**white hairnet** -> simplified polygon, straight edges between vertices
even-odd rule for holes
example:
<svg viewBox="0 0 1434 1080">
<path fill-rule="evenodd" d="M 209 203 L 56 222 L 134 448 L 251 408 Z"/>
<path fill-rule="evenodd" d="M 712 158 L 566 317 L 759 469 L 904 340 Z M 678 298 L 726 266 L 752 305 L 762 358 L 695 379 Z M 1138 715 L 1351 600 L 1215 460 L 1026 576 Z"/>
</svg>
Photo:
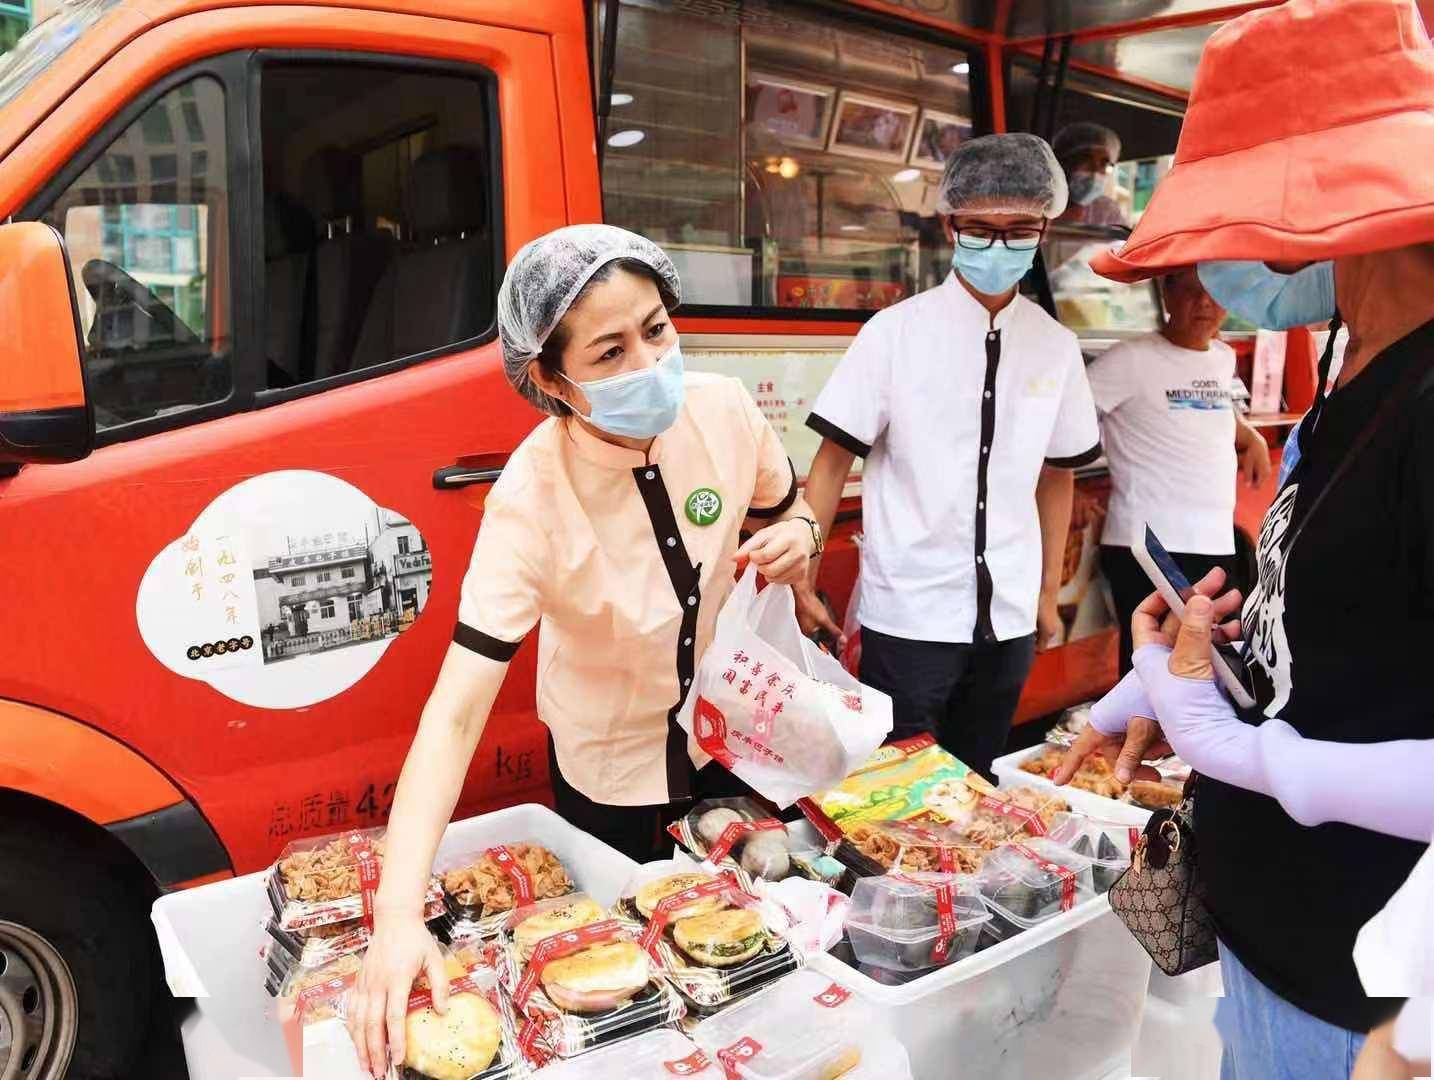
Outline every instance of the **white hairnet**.
<svg viewBox="0 0 1434 1080">
<path fill-rule="evenodd" d="M 588 224 L 563 227 L 533 240 L 519 250 L 508 267 L 497 297 L 497 321 L 507 379 L 524 398 L 541 410 L 558 416 L 564 412 L 563 405 L 540 389 L 530 375 L 530 364 L 540 353 L 545 342 L 598 271 L 615 260 L 634 259 L 651 269 L 660 281 L 659 293 L 670 310 L 680 302 L 680 280 L 672 261 L 658 245 L 635 233 L 606 224 Z"/>
<path fill-rule="evenodd" d="M 1113 160 L 1119 160 L 1122 145 L 1119 135 L 1108 127 L 1092 122 L 1081 121 L 1072 123 L 1064 127 L 1054 137 L 1051 144 L 1057 158 L 1063 165 L 1081 154 L 1093 149 L 1105 149 Z"/>
<path fill-rule="evenodd" d="M 1038 136 L 1022 133 L 1008 133 L 983 136 L 961 144 L 945 163 L 937 209 L 942 214 L 974 212 L 1031 214 L 1053 219 L 1065 211 L 1068 198 L 1065 176 L 1049 145 Z"/>
</svg>

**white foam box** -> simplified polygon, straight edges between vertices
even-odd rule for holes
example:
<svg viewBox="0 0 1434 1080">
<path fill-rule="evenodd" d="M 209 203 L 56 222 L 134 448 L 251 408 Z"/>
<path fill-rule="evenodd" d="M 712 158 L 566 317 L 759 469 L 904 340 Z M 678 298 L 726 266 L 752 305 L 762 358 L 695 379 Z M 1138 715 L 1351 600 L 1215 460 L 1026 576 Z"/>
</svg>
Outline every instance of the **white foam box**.
<svg viewBox="0 0 1434 1080">
<path fill-rule="evenodd" d="M 1031 758 L 1040 756 L 1047 748 L 1044 744 L 1009 754 L 995 760 L 992 766 L 999 788 L 1032 787 L 1057 793 L 1071 805 L 1072 809 L 1095 818 L 1143 828 L 1150 818 L 1150 812 L 1136 805 L 1108 798 L 1071 786 L 1059 786 L 1043 776 L 1022 771 L 1020 767 L 1021 763 Z"/>
<path fill-rule="evenodd" d="M 194 997 L 196 1007 L 180 1025 L 190 1080 L 233 1080 L 237 1077 L 289 1077 L 292 1072 L 272 1000 L 264 991 L 264 967 L 259 953 L 267 937 L 262 926 L 271 912 L 265 890 L 265 871 L 161 897 L 151 910 L 170 988 L 175 997 Z M 438 860 L 502 843 L 535 842 L 551 850 L 562 862 L 577 885 L 604 905 L 614 903 L 638 864 L 602 842 L 573 827 L 548 808 L 527 803 L 450 824 L 439 847 Z M 327 1080 L 348 1080 L 330 1064 L 320 1074 Z"/>
</svg>

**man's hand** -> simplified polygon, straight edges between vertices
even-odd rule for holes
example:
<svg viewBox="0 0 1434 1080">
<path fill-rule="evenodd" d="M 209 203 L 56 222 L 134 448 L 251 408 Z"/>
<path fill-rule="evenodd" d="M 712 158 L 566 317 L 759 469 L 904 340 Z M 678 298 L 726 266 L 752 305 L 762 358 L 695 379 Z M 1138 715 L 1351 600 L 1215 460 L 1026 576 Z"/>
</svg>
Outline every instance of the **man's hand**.
<svg viewBox="0 0 1434 1080">
<path fill-rule="evenodd" d="M 738 549 L 734 556 L 739 571 L 744 569 L 749 560 L 771 584 L 795 586 L 806 580 L 809 562 L 813 554 L 814 542 L 810 528 L 805 521 L 792 519 L 777 523 L 760 530 Z"/>
<path fill-rule="evenodd" d="M 803 633 L 809 636 L 818 631 L 826 632 L 837 645 L 837 649 L 839 653 L 845 650 L 847 641 L 840 627 L 836 624 L 826 606 L 809 580 L 793 586 L 798 621 Z"/>
<path fill-rule="evenodd" d="M 1250 440 L 1244 448 L 1238 452 L 1238 471 L 1241 478 L 1249 487 L 1258 488 L 1268 479 L 1272 470 L 1268 446 L 1262 436 Z"/>
<path fill-rule="evenodd" d="M 1043 652 L 1060 644 L 1064 631 L 1063 621 L 1059 613 L 1056 591 L 1043 589 L 1039 596 L 1037 613 L 1036 648 L 1037 652 Z"/>
<path fill-rule="evenodd" d="M 1393 1038 L 1394 1021 L 1390 1021 L 1370 1032 L 1357 1059 L 1350 1080 L 1413 1080 L 1417 1077 L 1430 1076 L 1428 1063 L 1417 1065 L 1406 1060 L 1394 1049 Z"/>
<path fill-rule="evenodd" d="M 1108 736 L 1089 725 L 1083 730 L 1051 778 L 1058 785 L 1068 784 L 1089 756 L 1099 754 L 1112 763 L 1117 778 L 1126 785 L 1135 780 L 1160 780 L 1160 774 L 1153 767 L 1142 764 L 1146 760 L 1167 756 L 1172 752 L 1156 720 L 1137 716 L 1131 718 L 1124 735 Z"/>
</svg>

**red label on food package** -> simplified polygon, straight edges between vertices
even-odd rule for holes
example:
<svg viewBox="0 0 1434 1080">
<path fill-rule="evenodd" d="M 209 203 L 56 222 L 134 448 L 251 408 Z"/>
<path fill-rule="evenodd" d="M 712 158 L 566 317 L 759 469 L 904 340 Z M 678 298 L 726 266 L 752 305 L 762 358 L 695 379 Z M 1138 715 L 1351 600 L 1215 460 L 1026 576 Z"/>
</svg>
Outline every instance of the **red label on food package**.
<svg viewBox="0 0 1434 1080">
<path fill-rule="evenodd" d="M 951 873 L 958 869 L 954 850 L 950 842 L 932 831 L 910 822 L 902 823 L 905 831 L 908 835 L 929 845 L 936 849 L 939 871 Z"/>
<path fill-rule="evenodd" d="M 738 1069 L 739 1064 L 752 1060 L 763 1049 L 761 1044 L 748 1035 L 718 1052 L 718 1059 L 722 1066 L 728 1080 L 743 1080 Z"/>
<path fill-rule="evenodd" d="M 1021 844 L 1013 844 L 1013 848 L 1024 857 L 1030 860 L 1043 870 L 1058 877 L 1062 885 L 1061 911 L 1068 911 L 1073 907 L 1075 894 L 1076 879 L 1075 872 L 1068 868 L 1044 859 L 1029 848 Z"/>
<path fill-rule="evenodd" d="M 507 846 L 499 846 L 488 849 L 485 853 L 500 867 L 512 882 L 515 896 L 515 907 L 519 907 L 532 903 L 535 897 L 532 881 L 529 875 Z"/>
<path fill-rule="evenodd" d="M 665 1070 L 672 1075 L 679 1076 L 690 1076 L 695 1075 L 710 1067 L 711 1061 L 702 1050 L 698 1049 L 686 1058 L 663 1062 Z"/>
<path fill-rule="evenodd" d="M 525 1009 L 538 984 L 543 968 L 552 961 L 592 946 L 620 939 L 625 933 L 624 924 L 615 918 L 544 938 L 538 943 L 513 994 L 513 1005 L 521 1011 Z"/>
<path fill-rule="evenodd" d="M 554 1054 L 549 1051 L 543 1041 L 544 1025 L 539 1020 L 530 1019 L 524 1025 L 519 1035 L 518 1046 L 520 1053 L 534 1066 L 540 1068 L 553 1060 Z"/>
<path fill-rule="evenodd" d="M 844 987 L 834 982 L 814 998 L 815 1003 L 825 1008 L 835 1008 L 846 1002 L 851 997 L 851 991 Z"/>
<path fill-rule="evenodd" d="M 347 836 L 348 847 L 356 860 L 360 885 L 363 924 L 371 933 L 374 926 L 374 899 L 379 882 L 380 874 L 379 864 L 370 840 L 360 832 L 354 831 Z"/>
<path fill-rule="evenodd" d="M 955 893 L 949 880 L 940 882 L 923 880 L 899 873 L 892 873 L 887 876 L 892 880 L 933 890 L 937 905 L 939 936 L 932 949 L 932 958 L 935 963 L 945 963 L 949 956 L 952 940 L 960 926 L 954 911 L 954 899 Z"/>
<path fill-rule="evenodd" d="M 708 851 L 705 859 L 716 864 L 728 855 L 736 844 L 743 836 L 760 831 L 785 830 L 785 825 L 777 819 L 770 818 L 754 821 L 739 821 L 726 826 L 716 843 Z"/>
<path fill-rule="evenodd" d="M 731 874 L 724 874 L 717 879 L 665 898 L 657 904 L 639 939 L 640 946 L 656 959 L 660 960 L 657 950 L 657 945 L 667 924 L 675 912 L 692 903 L 705 898 L 730 893 L 740 895 L 740 888 Z"/>
<path fill-rule="evenodd" d="M 465 993 L 481 993 L 481 988 L 475 978 L 471 968 L 469 973 L 463 976 L 451 979 L 449 983 L 449 995 L 455 995 Z M 407 1012 L 411 1014 L 430 1007 L 433 1002 L 432 990 L 424 989 L 413 991 L 408 998 Z"/>
<path fill-rule="evenodd" d="M 804 797 L 797 800 L 796 804 L 803 815 L 830 845 L 840 842 L 844 835 L 840 828 L 820 808 L 810 797 Z"/>
<path fill-rule="evenodd" d="M 357 973 L 349 973 L 309 987 L 299 993 L 296 1000 L 296 1011 L 301 1020 L 310 1008 L 320 1001 L 337 998 L 356 983 Z"/>
<path fill-rule="evenodd" d="M 700 748 L 730 771 L 737 762 L 737 758 L 727 746 L 727 728 L 724 715 L 710 701 L 699 695 L 695 703 L 694 718 L 694 735 Z"/>
<path fill-rule="evenodd" d="M 1033 836 L 1046 836 L 1046 829 L 1044 823 L 1038 814 L 1008 801 L 984 795 L 979 798 L 979 806 L 1006 817 L 1020 821 L 1027 832 Z"/>
</svg>

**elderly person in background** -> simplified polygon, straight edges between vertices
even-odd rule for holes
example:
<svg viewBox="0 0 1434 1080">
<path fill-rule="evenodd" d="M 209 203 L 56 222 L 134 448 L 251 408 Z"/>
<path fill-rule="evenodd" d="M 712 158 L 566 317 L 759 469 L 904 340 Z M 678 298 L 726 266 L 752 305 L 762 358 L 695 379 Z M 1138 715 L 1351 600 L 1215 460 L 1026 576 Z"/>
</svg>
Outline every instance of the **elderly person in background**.
<svg viewBox="0 0 1434 1080">
<path fill-rule="evenodd" d="M 1109 181 L 1121 154 L 1121 139 L 1113 130 L 1093 122 L 1074 122 L 1061 129 L 1052 140 L 1052 148 L 1066 175 L 1069 193 L 1069 203 L 1066 210 L 1058 219 L 1061 223 L 1100 226 L 1115 225 L 1124 226 L 1128 223 L 1124 210 L 1108 195 Z"/>
</svg>

